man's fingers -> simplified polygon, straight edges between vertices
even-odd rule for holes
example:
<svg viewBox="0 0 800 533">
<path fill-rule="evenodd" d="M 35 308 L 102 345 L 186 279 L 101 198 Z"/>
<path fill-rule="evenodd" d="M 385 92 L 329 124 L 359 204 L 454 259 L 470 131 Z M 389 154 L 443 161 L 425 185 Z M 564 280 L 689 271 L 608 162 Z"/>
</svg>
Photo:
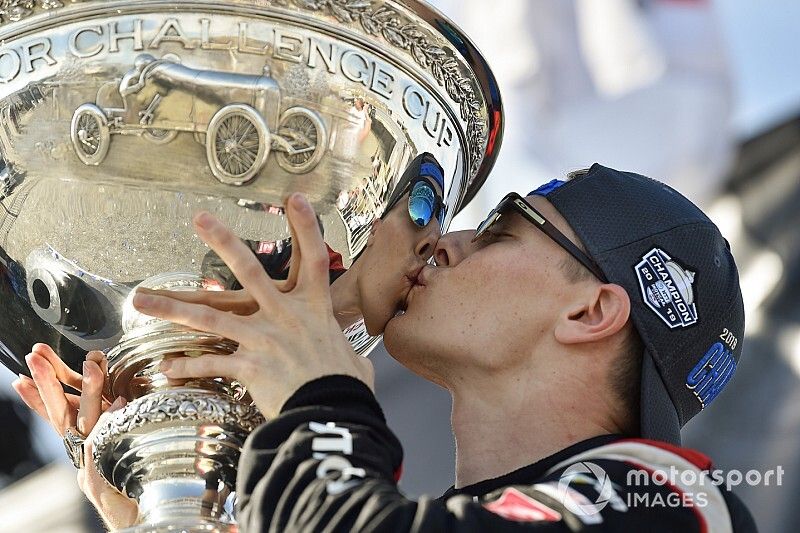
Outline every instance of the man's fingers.
<svg viewBox="0 0 800 533">
<path fill-rule="evenodd" d="M 32 347 L 32 352 L 44 357 L 50 364 L 53 369 L 58 380 L 76 390 L 80 391 L 81 383 L 81 375 L 68 367 L 64 362 L 54 351 L 49 345 L 42 343 L 37 343 Z"/>
<path fill-rule="evenodd" d="M 166 320 L 198 330 L 216 334 L 240 342 L 248 332 L 243 326 L 241 318 L 237 319 L 230 314 L 202 305 L 183 302 L 167 297 L 150 295 L 136 292 L 133 302 L 135 308 L 148 315 Z"/>
<path fill-rule="evenodd" d="M 93 428 L 91 428 L 85 440 L 85 446 L 90 446 L 90 445 L 100 428 L 107 424 L 116 411 L 124 408 L 127 404 L 127 400 L 123 397 L 119 396 L 110 405 L 98 418 Z"/>
<path fill-rule="evenodd" d="M 287 213 L 291 225 L 294 230 L 293 251 L 300 249 L 302 260 L 298 261 L 297 284 L 301 287 L 318 290 L 329 295 L 329 258 L 314 211 L 305 197 L 299 194 L 294 194 L 289 197 Z M 294 258 L 291 263 L 295 264 Z"/>
<path fill-rule="evenodd" d="M 295 288 L 296 284 L 296 280 L 292 280 L 286 279 L 288 280 L 275 280 L 274 282 L 276 287 L 280 292 L 284 293 L 289 292 Z M 290 276 L 291 274 L 291 268 L 294 268 L 293 264 L 290 268 Z M 294 255 L 294 249 L 293 251 L 293 257 Z"/>
<path fill-rule="evenodd" d="M 108 361 L 106 355 L 102 351 L 96 350 L 87 353 L 86 360 L 92 361 L 96 363 L 100 368 L 101 373 L 104 377 L 108 375 Z"/>
<path fill-rule="evenodd" d="M 87 361 L 92 361 L 99 366 L 103 379 L 101 390 L 101 396 L 107 392 L 106 388 L 108 372 L 108 361 L 106 355 L 101 351 L 97 350 L 88 352 L 86 358 Z M 110 402 L 107 401 L 107 398 L 102 398 L 103 404 L 107 406 Z"/>
<path fill-rule="evenodd" d="M 302 259 L 302 252 L 300 244 L 296 237 L 297 234 L 290 218 L 288 222 L 292 238 L 292 252 L 289 264 L 289 272 L 286 280 L 277 285 L 279 290 L 282 292 L 289 292 L 296 287 L 298 278 L 299 270 Z"/>
<path fill-rule="evenodd" d="M 82 491 L 98 509 L 106 522 L 115 530 L 129 527 L 134 524 L 138 516 L 138 507 L 136 502 L 118 491 L 107 482 L 96 468 L 93 459 L 93 450 L 92 443 L 97 430 L 108 422 L 108 418 L 113 416 L 113 412 L 124 407 L 126 403 L 122 397 L 116 399 L 107 412 L 102 414 L 95 427 L 84 442 L 85 469 L 78 470 L 78 481 Z"/>
<path fill-rule="evenodd" d="M 94 426 L 90 428 L 88 433 L 85 438 L 84 445 L 85 456 L 88 462 L 91 456 L 92 443 L 98 431 L 103 427 L 109 423 L 110 419 L 114 414 L 117 411 L 124 408 L 127 404 L 127 400 L 123 397 L 120 396 L 115 399 L 106 410 L 101 413 L 95 422 Z"/>
<path fill-rule="evenodd" d="M 263 266 L 244 242 L 222 223 L 210 214 L 206 212 L 201 212 L 194 218 L 195 228 L 199 237 L 211 247 L 230 269 L 237 279 L 259 305 L 260 309 L 274 307 L 276 301 L 275 296 L 279 293 L 270 277 L 265 272 Z"/>
<path fill-rule="evenodd" d="M 208 377 L 212 378 L 223 377 L 240 377 L 242 364 L 241 358 L 234 354 L 225 356 L 209 354 L 197 357 L 179 357 L 162 361 L 159 368 L 168 378 L 175 379 Z"/>
<path fill-rule="evenodd" d="M 104 380 L 104 376 L 100 367 L 96 362 L 88 359 L 84 362 L 83 369 L 83 376 L 82 391 L 80 399 L 80 407 L 77 418 L 77 428 L 80 433 L 84 435 L 88 434 L 95 425 L 101 413 L 102 403 L 102 389 Z"/>
<path fill-rule="evenodd" d="M 137 292 L 149 295 L 162 296 L 168 297 L 182 302 L 191 303 L 203 304 L 221 311 L 230 312 L 240 315 L 251 315 L 259 310 L 258 303 L 244 290 L 207 291 L 205 290 L 183 291 L 163 290 L 154 290 L 143 288 L 137 288 Z"/>
<path fill-rule="evenodd" d="M 49 421 L 59 434 L 63 435 L 65 428 L 75 425 L 76 412 L 71 409 L 61 385 L 50 363 L 43 357 L 34 352 L 26 356 L 26 361 L 45 407 Z"/>
<path fill-rule="evenodd" d="M 11 383 L 13 388 L 27 406 L 48 422 L 49 420 L 46 409 L 33 380 L 26 376 L 22 375 L 19 379 Z"/>
<path fill-rule="evenodd" d="M 45 405 L 41 398 L 37 387 L 32 379 L 23 375 L 12 383 L 12 387 L 17 393 L 26 405 L 35 412 L 48 423 L 50 422 Z M 66 394 L 66 400 L 70 409 L 77 412 L 80 400 L 78 396 L 71 394 Z"/>
<path fill-rule="evenodd" d="M 103 352 L 98 350 L 88 352 L 86 357 L 86 361 L 90 361 L 95 363 L 99 368 L 100 372 L 104 380 L 108 373 L 108 363 L 107 358 Z M 85 377 L 85 371 L 86 369 L 84 364 L 84 373 L 82 377 Z"/>
</svg>

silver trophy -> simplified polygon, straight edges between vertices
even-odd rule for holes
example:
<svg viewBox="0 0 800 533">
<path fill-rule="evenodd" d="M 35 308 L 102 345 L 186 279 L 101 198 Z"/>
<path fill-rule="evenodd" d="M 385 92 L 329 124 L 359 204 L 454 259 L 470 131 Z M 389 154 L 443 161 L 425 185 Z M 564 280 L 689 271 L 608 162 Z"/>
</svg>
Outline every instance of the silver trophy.
<svg viewBox="0 0 800 533">
<path fill-rule="evenodd" d="M 109 482 L 139 502 L 139 523 L 131 531 L 235 531 L 231 502 L 240 450 L 245 438 L 263 419 L 238 383 L 217 378 L 170 383 L 157 369 L 162 359 L 210 353 L 231 354 L 237 346 L 229 340 L 141 315 L 130 304 L 136 286 L 185 290 L 230 288 L 230 276 L 191 229 L 191 215 L 202 209 L 216 214 L 260 255 L 281 254 L 291 237 L 281 201 L 293 191 L 305 193 L 317 211 L 327 244 L 349 266 L 364 248 L 372 221 L 383 213 L 407 163 L 421 152 L 433 153 L 445 169 L 446 228 L 454 214 L 474 197 L 493 165 L 502 137 L 502 108 L 496 82 L 482 57 L 458 28 L 426 4 L 415 0 L 119 0 L 7 0 L 0 2 L 0 359 L 11 371 L 28 373 L 23 358 L 35 342 L 48 342 L 72 368 L 79 370 L 87 350 L 104 350 L 110 359 L 109 397 L 123 396 L 130 402 L 99 430 L 91 459 Z M 346 332 L 361 353 L 374 344 L 361 327 Z"/>
</svg>

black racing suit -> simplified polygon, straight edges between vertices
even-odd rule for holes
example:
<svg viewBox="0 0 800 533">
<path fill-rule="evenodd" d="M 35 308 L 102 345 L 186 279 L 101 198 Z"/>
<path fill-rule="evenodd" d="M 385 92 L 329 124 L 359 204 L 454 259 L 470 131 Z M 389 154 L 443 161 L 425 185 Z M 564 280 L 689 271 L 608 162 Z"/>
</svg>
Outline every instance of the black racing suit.
<svg viewBox="0 0 800 533">
<path fill-rule="evenodd" d="M 711 466 L 706 457 L 698 452 L 651 441 L 605 435 L 582 441 L 535 463 L 498 478 L 457 489 L 452 488 L 439 498 L 408 499 L 397 488 L 402 459 L 402 446 L 388 427 L 373 393 L 357 379 L 331 375 L 305 384 L 285 403 L 280 416 L 256 429 L 246 442 L 238 470 L 238 522 L 243 532 L 280 531 L 389 531 L 393 532 L 498 531 L 648 531 L 721 531 L 749 532 L 757 530 L 749 511 L 734 494 L 710 483 L 690 487 L 654 482 L 655 472 L 669 464 L 699 472 Z M 630 478 L 632 469 L 641 477 Z"/>
</svg>

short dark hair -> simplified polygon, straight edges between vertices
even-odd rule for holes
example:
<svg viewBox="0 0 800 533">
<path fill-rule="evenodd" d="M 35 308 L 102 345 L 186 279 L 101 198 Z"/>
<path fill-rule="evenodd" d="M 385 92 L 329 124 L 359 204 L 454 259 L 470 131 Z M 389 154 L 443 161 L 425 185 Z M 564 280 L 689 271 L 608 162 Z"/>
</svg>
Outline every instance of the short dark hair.
<svg viewBox="0 0 800 533">
<path fill-rule="evenodd" d="M 611 366 L 608 377 L 608 381 L 621 407 L 620 411 L 624 414 L 623 429 L 627 435 L 634 436 L 638 435 L 638 428 L 640 401 L 641 366 L 644 349 L 644 345 L 637 331 L 629 319 L 629 324 L 625 327 L 629 330 L 622 343 L 618 357 Z M 595 279 L 593 274 L 583 265 L 571 256 L 566 256 L 560 265 L 564 275 L 570 283 L 577 283 L 591 279 Z"/>
<path fill-rule="evenodd" d="M 590 172 L 590 168 L 584 168 L 576 170 L 575 170 L 568 173 L 565 180 L 569 181 L 576 178 L 587 174 Z"/>
<path fill-rule="evenodd" d="M 623 415 L 622 428 L 627 436 L 639 436 L 641 380 L 642 364 L 644 352 L 644 344 L 633 324 L 629 322 L 628 326 L 629 330 L 622 343 L 622 347 L 615 363 L 611 365 L 608 377 L 611 389 L 619 401 Z"/>
<path fill-rule="evenodd" d="M 596 278 L 590 270 L 571 255 L 567 255 L 562 261 L 560 266 L 562 272 L 570 283 L 577 283 Z M 578 247 L 583 250 L 583 246 L 578 243 Z"/>
<path fill-rule="evenodd" d="M 608 377 L 612 392 L 616 397 L 623 413 L 622 428 L 625 433 L 630 436 L 639 436 L 639 422 L 642 360 L 644 353 L 644 344 L 635 327 L 629 320 L 627 334 L 623 340 L 617 360 L 611 365 Z M 566 256 L 562 262 L 561 267 L 563 273 L 570 283 L 576 283 L 595 278 L 593 274 L 583 265 L 571 256 Z M 581 169 L 569 173 L 565 179 L 570 180 L 588 173 L 590 169 Z M 582 249 L 582 243 L 576 243 Z"/>
</svg>

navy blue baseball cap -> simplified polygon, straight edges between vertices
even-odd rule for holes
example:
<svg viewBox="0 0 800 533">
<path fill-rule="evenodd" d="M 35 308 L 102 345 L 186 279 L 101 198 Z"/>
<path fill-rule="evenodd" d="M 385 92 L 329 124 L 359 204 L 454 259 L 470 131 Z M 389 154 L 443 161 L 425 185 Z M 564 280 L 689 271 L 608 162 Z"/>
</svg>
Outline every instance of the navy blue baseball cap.
<svg viewBox="0 0 800 533">
<path fill-rule="evenodd" d="M 680 430 L 688 421 L 712 402 L 731 379 L 741 356 L 745 322 L 743 303 L 737 268 L 728 243 L 714 223 L 693 203 L 665 184 L 638 174 L 620 171 L 594 164 L 588 171 L 566 181 L 554 180 L 530 193 L 546 197 L 571 226 L 590 256 L 610 281 L 625 288 L 631 299 L 631 319 L 644 344 L 641 379 L 640 431 L 641 437 L 680 444 Z"/>
</svg>

